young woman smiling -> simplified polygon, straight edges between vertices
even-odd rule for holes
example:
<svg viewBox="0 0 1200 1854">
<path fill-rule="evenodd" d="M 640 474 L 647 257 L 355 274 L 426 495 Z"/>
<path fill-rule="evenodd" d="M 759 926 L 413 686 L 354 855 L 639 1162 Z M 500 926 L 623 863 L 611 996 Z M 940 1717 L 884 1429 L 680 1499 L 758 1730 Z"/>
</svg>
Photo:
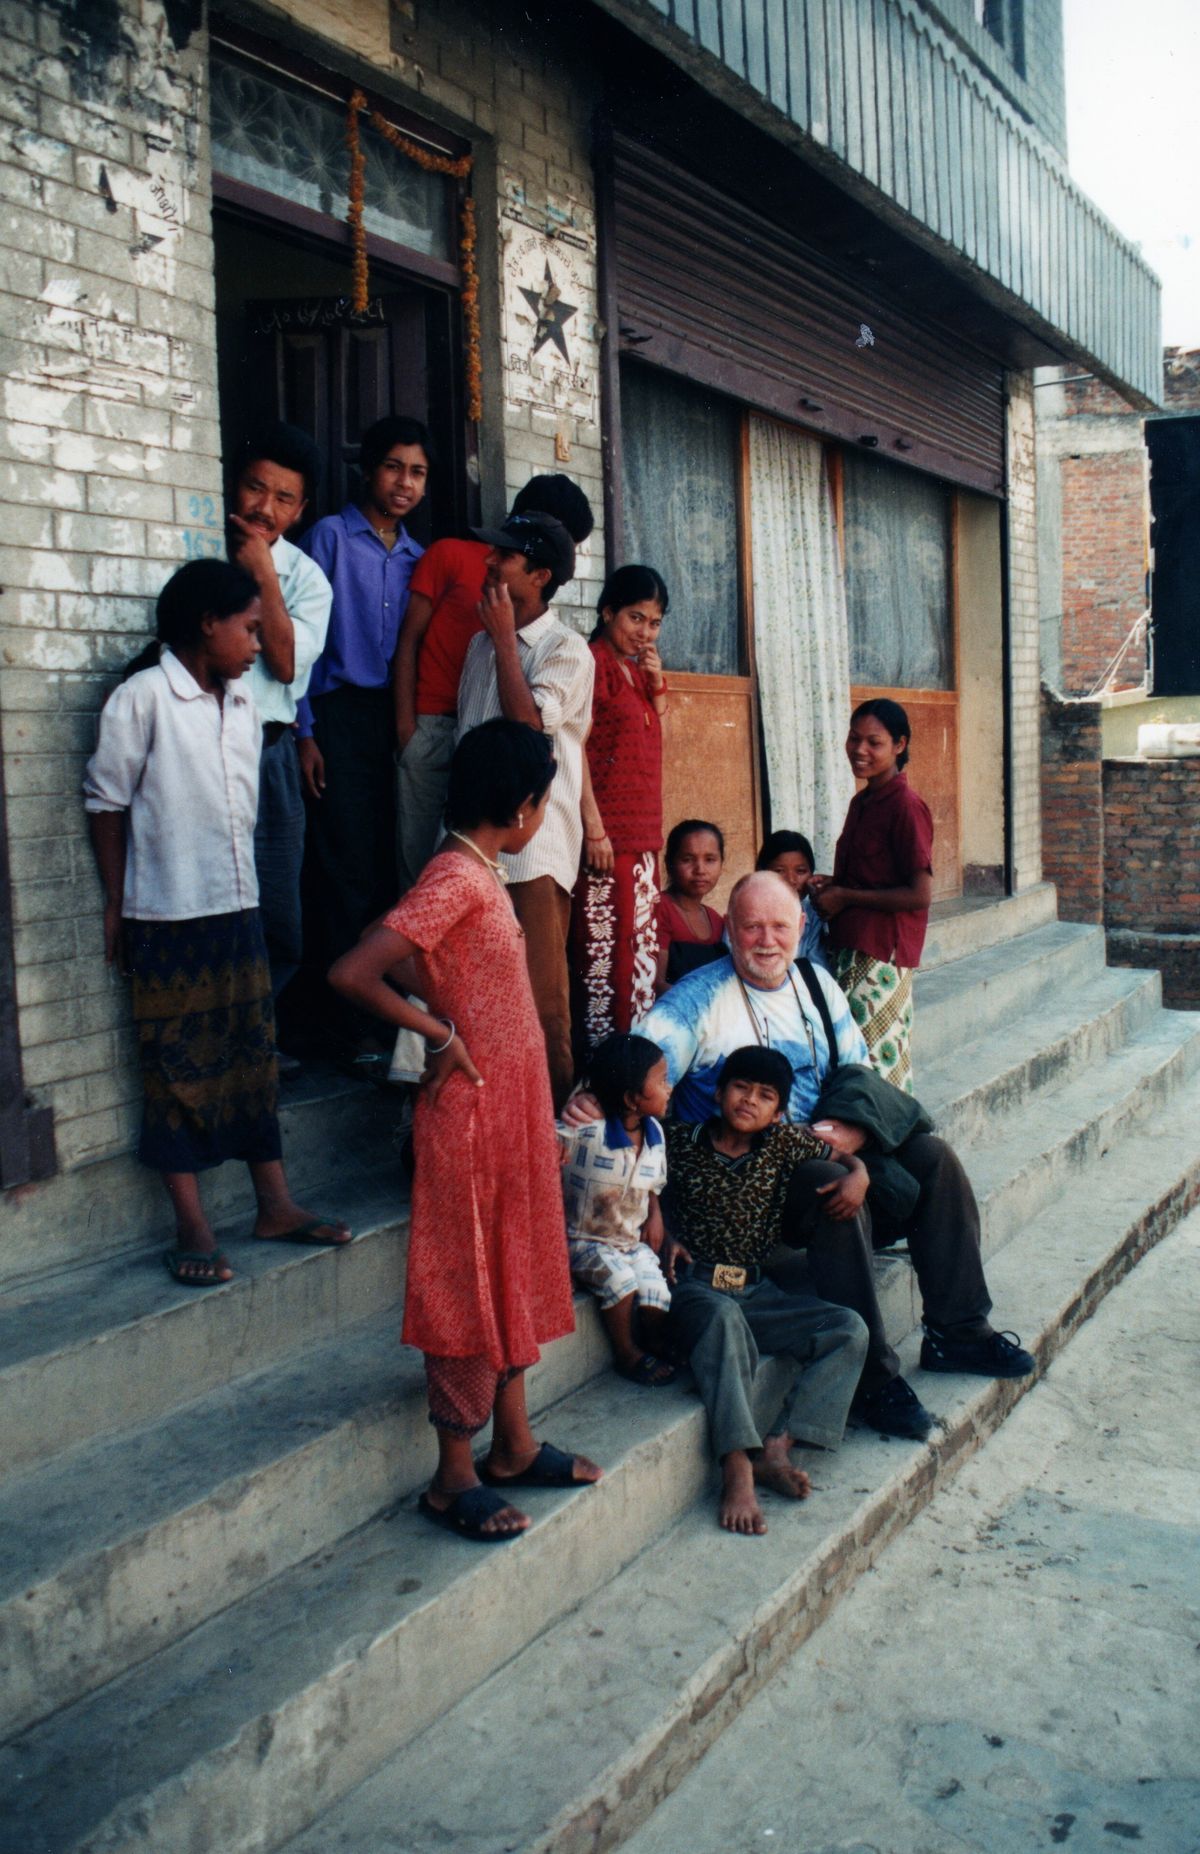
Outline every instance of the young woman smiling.
<svg viewBox="0 0 1200 1854">
<path fill-rule="evenodd" d="M 595 662 L 592 729 L 588 740 L 582 808 L 585 838 L 582 866 L 573 899 L 571 963 L 575 995 L 572 1013 L 579 1061 L 610 1033 L 626 1031 L 655 1002 L 657 855 L 662 846 L 662 718 L 667 706 L 667 687 L 658 650 L 659 632 L 670 601 L 666 585 L 654 568 L 628 564 L 610 575 L 597 602 L 598 621 L 589 642 Z"/>
<path fill-rule="evenodd" d="M 909 785 L 904 771 L 912 732 L 905 709 L 885 697 L 862 702 L 852 714 L 846 746 L 852 772 L 866 784 L 851 801 L 836 849 L 833 876 L 812 876 L 808 887 L 822 916 L 829 922 L 834 971 L 868 1045 L 872 1065 L 891 1082 L 911 1093 L 912 976 L 921 957 L 931 897 L 933 825 L 928 806 Z"/>
</svg>

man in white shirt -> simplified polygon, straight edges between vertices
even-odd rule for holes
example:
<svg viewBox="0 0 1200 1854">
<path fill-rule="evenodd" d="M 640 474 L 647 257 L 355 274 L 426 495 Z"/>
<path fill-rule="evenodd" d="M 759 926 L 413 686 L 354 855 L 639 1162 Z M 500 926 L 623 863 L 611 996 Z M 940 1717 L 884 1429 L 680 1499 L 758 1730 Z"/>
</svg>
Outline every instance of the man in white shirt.
<svg viewBox="0 0 1200 1854">
<path fill-rule="evenodd" d="M 260 892 L 260 910 L 276 1000 L 300 965 L 302 940 L 300 885 L 305 833 L 305 818 L 295 728 L 298 702 L 306 692 L 312 667 L 325 644 L 333 593 L 324 571 L 284 537 L 301 520 L 319 476 L 319 455 L 312 439 L 296 427 L 279 423 L 253 435 L 244 448 L 227 516 L 228 557 L 254 578 L 260 595 L 262 654 L 245 680 L 263 723 L 259 808 L 255 834 L 255 856 Z"/>
<path fill-rule="evenodd" d="M 581 799 L 584 743 L 590 726 L 594 663 L 584 638 L 555 619 L 548 608 L 558 589 L 575 575 L 575 545 L 563 524 L 550 515 L 531 511 L 509 517 L 501 528 L 473 530 L 490 547 L 480 616 L 485 629 L 468 647 L 458 697 L 458 737 L 498 714 L 550 734 L 557 767 L 542 828 L 521 853 L 502 859 L 515 912 L 525 934 L 527 962 L 536 1006 L 545 1037 L 555 1111 L 564 1104 L 574 1081 L 567 954 L 571 893 L 579 867 L 582 840 Z"/>
</svg>

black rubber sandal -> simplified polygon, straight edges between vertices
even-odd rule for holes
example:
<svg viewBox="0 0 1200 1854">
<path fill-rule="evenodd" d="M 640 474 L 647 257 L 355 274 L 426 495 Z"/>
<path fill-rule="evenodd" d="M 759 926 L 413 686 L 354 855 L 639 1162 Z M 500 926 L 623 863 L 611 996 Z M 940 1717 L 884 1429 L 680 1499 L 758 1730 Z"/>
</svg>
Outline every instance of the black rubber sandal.
<svg viewBox="0 0 1200 1854">
<path fill-rule="evenodd" d="M 484 1530 L 485 1523 L 512 1504 L 486 1486 L 477 1486 L 458 1493 L 444 1511 L 435 1507 L 424 1493 L 419 1497 L 418 1508 L 423 1516 L 441 1527 L 471 1540 L 488 1544 L 507 1543 L 520 1536 L 524 1528 L 507 1531 Z"/>
<path fill-rule="evenodd" d="M 591 1486 L 594 1482 L 578 1479 L 574 1473 L 576 1457 L 563 1451 L 548 1443 L 543 1443 L 530 1464 L 516 1475 L 498 1475 L 483 1462 L 476 1462 L 476 1469 L 481 1481 L 491 1488 L 504 1489 L 516 1487 L 553 1488 Z"/>
<path fill-rule="evenodd" d="M 648 1353 L 642 1356 L 634 1366 L 615 1365 L 615 1369 L 620 1376 L 642 1388 L 660 1388 L 673 1383 L 677 1375 L 676 1368 L 669 1361 Z"/>
<path fill-rule="evenodd" d="M 162 1260 L 175 1281 L 183 1285 L 198 1287 L 212 1287 L 226 1285 L 234 1276 L 224 1276 L 217 1271 L 229 1267 L 228 1258 L 221 1252 L 191 1251 L 175 1248 L 164 1253 Z M 202 1265 L 206 1272 L 183 1273 L 184 1265 Z"/>
</svg>

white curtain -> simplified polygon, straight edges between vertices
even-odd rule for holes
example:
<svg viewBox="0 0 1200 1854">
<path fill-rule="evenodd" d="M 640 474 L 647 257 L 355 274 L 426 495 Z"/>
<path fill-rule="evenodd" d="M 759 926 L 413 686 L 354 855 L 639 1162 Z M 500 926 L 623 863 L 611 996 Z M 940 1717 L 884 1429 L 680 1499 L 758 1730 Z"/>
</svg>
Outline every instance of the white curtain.
<svg viewBox="0 0 1200 1854">
<path fill-rule="evenodd" d="M 849 711 L 850 673 L 846 605 L 831 493 L 821 444 L 770 419 L 750 418 L 750 494 L 755 651 L 772 827 L 801 830 L 813 843 L 819 870 L 831 870 L 834 847 L 855 787 L 844 751 Z"/>
</svg>

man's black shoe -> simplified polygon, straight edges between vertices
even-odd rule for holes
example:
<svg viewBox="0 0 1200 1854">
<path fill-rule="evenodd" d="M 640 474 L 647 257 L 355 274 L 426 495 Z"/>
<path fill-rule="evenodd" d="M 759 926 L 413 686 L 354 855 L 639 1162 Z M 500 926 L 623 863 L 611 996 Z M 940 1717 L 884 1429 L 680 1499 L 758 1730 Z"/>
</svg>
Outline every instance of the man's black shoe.
<svg viewBox="0 0 1200 1854">
<path fill-rule="evenodd" d="M 863 1398 L 857 1411 L 863 1422 L 885 1435 L 921 1441 L 926 1439 L 934 1427 L 934 1419 L 921 1403 L 909 1384 L 900 1376 L 895 1376 L 875 1391 Z"/>
<path fill-rule="evenodd" d="M 1036 1359 L 1022 1348 L 1017 1334 L 993 1332 L 982 1338 L 957 1340 L 927 1329 L 921 1348 L 920 1364 L 923 1369 L 936 1372 L 962 1373 L 1005 1379 L 1025 1377 L 1036 1369 Z"/>
</svg>

